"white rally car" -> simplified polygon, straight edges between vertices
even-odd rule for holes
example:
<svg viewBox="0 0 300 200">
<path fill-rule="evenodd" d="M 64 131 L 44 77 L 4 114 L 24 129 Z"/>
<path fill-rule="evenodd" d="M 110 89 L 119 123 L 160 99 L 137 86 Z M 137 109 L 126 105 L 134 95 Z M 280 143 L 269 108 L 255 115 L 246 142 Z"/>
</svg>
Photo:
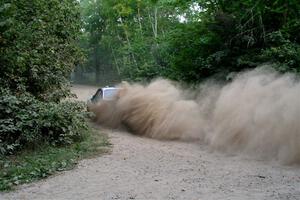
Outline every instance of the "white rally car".
<svg viewBox="0 0 300 200">
<path fill-rule="evenodd" d="M 90 100 L 88 100 L 88 103 L 94 103 L 94 104 L 100 101 L 101 100 L 113 100 L 115 96 L 116 94 L 117 96 L 117 94 L 120 89 L 121 88 L 111 87 L 105 87 L 103 88 L 99 88 L 95 94 L 94 94 Z"/>
</svg>

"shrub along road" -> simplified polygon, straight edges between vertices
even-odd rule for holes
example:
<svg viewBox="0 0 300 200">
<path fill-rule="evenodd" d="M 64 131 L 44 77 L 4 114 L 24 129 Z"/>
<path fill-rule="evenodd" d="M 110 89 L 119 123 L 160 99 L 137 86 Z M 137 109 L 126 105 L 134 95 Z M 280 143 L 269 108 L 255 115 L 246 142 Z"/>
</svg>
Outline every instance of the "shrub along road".
<svg viewBox="0 0 300 200">
<path fill-rule="evenodd" d="M 111 143 L 114 145 L 111 154 L 91 159 L 81 161 L 76 169 L 61 174 L 39 182 L 22 186 L 15 192 L 0 194 L 0 199 L 97 199 L 106 200 L 114 199 L 218 199 L 300 199 L 300 166 L 281 166 L 277 164 L 254 160 L 240 156 L 227 156 L 221 153 L 210 153 L 205 146 L 194 143 L 190 143 L 175 141 L 161 141 L 133 136 L 125 132 L 104 130 L 109 134 Z M 77 86 L 73 88 L 81 100 L 85 100 L 95 91 L 95 87 Z"/>
</svg>

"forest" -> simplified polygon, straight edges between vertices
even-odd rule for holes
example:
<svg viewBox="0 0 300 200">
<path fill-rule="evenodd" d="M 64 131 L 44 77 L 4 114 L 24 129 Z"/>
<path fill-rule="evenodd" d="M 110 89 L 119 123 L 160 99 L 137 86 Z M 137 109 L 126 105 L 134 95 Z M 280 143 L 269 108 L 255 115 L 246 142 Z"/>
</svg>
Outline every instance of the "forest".
<svg viewBox="0 0 300 200">
<path fill-rule="evenodd" d="M 165 77 L 169 79 L 192 83 L 197 83 L 209 78 L 224 80 L 230 79 L 231 74 L 266 64 L 271 65 L 280 72 L 299 73 L 299 44 L 300 40 L 298 32 L 300 27 L 299 16 L 300 3 L 295 0 L 291 1 L 281 0 L 272 1 L 252 0 L 240 0 L 236 1 L 228 0 L 148 0 L 144 1 L 138 0 L 97 0 L 93 1 L 83 0 L 81 4 L 83 27 L 80 43 L 85 52 L 87 60 L 76 68 L 77 80 L 85 79 L 84 72 L 94 72 L 95 76 L 92 81 L 101 83 L 100 79 L 101 75 L 103 84 L 111 84 L 113 77 L 134 81 L 146 81 L 158 77 Z M 90 73 L 86 73 L 90 79 Z"/>
<path fill-rule="evenodd" d="M 298 0 L 276 0 L 272 1 L 260 0 L 88 0 L 0 0 L 0 142 L 0 170 L 6 172 L 0 174 L 0 190 L 7 190 L 13 185 L 50 175 L 53 171 L 66 167 L 65 161 L 58 162 L 53 168 L 45 168 L 37 170 L 33 167 L 30 176 L 18 175 L 7 169 L 13 165 L 12 156 L 28 151 L 36 152 L 49 147 L 57 149 L 76 145 L 76 151 L 81 148 L 79 143 L 86 140 L 92 131 L 88 125 L 86 107 L 84 103 L 75 102 L 70 100 L 74 95 L 69 91 L 72 83 L 90 84 L 99 86 L 112 85 L 125 80 L 131 82 L 147 82 L 159 77 L 181 82 L 190 86 L 212 79 L 221 82 L 229 82 L 236 73 L 266 65 L 271 66 L 280 73 L 300 74 L 300 4 Z M 78 152 L 73 155 L 78 158 Z M 42 163 L 36 164 L 41 167 Z"/>
</svg>

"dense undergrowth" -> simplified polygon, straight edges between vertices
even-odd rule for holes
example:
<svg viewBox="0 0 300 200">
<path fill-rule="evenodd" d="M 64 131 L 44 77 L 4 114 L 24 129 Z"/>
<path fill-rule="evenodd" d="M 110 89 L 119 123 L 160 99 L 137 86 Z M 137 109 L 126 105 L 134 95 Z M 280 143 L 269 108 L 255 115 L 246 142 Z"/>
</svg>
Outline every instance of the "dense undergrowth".
<svg viewBox="0 0 300 200">
<path fill-rule="evenodd" d="M 85 107 L 83 103 L 65 101 L 60 103 L 46 102 L 39 101 L 29 94 L 24 94 L 16 96 L 6 90 L 2 90 L 0 98 L 0 122 L 1 120 L 0 129 L 0 155 L 10 155 L 15 153 L 24 149 L 35 149 L 42 145 L 60 146 L 67 145 L 80 141 L 83 137 L 83 133 L 88 131 L 89 129 L 86 123 L 86 119 L 87 113 L 84 111 Z"/>
<path fill-rule="evenodd" d="M 8 191 L 14 189 L 18 185 L 42 179 L 52 175 L 60 171 L 73 169 L 81 158 L 88 158 L 108 152 L 109 150 L 108 146 L 110 145 L 107 139 L 107 136 L 94 130 L 94 131 L 82 133 L 84 138 L 80 141 L 67 146 L 57 147 L 46 145 L 41 145 L 34 150 L 26 150 L 10 156 L 0 156 L 0 191 Z"/>
<path fill-rule="evenodd" d="M 65 99 L 71 97 L 69 76 L 76 65 L 82 61 L 82 54 L 77 42 L 80 32 L 80 13 L 79 2 L 75 0 L 48 1 L 44 0 L 0 0 L 0 65 L 1 69 L 0 80 L 0 190 L 9 190 L 12 186 L 36 180 L 50 175 L 57 171 L 70 168 L 80 158 L 96 150 L 96 145 L 102 146 L 107 142 L 102 136 L 91 140 L 95 136 L 89 127 L 86 118 L 85 104 L 67 100 Z"/>
</svg>

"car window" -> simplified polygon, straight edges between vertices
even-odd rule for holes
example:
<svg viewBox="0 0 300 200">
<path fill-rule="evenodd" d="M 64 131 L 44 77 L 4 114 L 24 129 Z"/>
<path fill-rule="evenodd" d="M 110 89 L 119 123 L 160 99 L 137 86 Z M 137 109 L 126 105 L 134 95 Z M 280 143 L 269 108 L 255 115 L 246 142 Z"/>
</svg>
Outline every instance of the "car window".
<svg viewBox="0 0 300 200">
<path fill-rule="evenodd" d="M 103 94 L 102 89 L 99 89 L 96 93 L 92 98 L 92 100 L 93 102 L 97 102 L 103 98 L 102 96 Z"/>
<path fill-rule="evenodd" d="M 103 99 L 113 99 L 116 94 L 117 94 L 118 90 L 119 89 L 113 88 L 115 89 L 106 89 L 104 90 Z"/>
</svg>

